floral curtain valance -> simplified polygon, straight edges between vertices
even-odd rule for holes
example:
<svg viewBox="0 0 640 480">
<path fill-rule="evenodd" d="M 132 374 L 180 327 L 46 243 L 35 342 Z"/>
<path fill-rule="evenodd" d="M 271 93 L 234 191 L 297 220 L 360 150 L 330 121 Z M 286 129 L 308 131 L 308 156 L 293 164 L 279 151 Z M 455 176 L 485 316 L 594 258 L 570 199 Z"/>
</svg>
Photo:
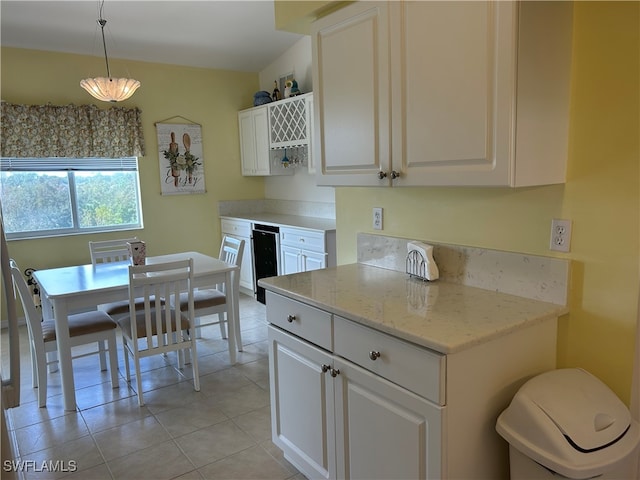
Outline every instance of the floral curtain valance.
<svg viewBox="0 0 640 480">
<path fill-rule="evenodd" d="M 94 105 L 67 106 L 45 105 L 23 105 L 1 102 L 1 157 L 33 157 L 37 158 L 58 157 L 84 158 L 88 157 L 117 158 L 137 156 L 144 156 L 144 141 L 141 120 L 141 111 L 137 108 L 129 109 L 118 107 L 101 109 Z"/>
</svg>

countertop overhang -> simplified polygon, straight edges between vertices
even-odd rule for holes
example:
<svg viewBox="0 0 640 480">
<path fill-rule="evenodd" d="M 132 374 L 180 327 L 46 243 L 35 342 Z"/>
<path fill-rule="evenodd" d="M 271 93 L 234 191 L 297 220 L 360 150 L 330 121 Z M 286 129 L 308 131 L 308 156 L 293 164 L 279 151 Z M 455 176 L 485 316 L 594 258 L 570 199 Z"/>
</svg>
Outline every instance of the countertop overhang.
<svg viewBox="0 0 640 480">
<path fill-rule="evenodd" d="M 249 221 L 253 223 L 257 223 L 278 226 L 284 226 L 314 230 L 327 231 L 336 231 L 336 223 L 335 219 L 320 218 L 316 217 L 271 213 L 246 213 L 248 214 L 222 215 L 221 218 L 234 219 Z"/>
<path fill-rule="evenodd" d="M 259 280 L 259 285 L 270 291 L 305 303 L 383 332 L 444 354 L 451 354 L 537 323 L 552 320 L 569 312 L 565 306 L 479 288 L 439 281 L 427 282 L 411 277 L 405 273 L 357 263 L 307 272 L 268 278 Z"/>
</svg>

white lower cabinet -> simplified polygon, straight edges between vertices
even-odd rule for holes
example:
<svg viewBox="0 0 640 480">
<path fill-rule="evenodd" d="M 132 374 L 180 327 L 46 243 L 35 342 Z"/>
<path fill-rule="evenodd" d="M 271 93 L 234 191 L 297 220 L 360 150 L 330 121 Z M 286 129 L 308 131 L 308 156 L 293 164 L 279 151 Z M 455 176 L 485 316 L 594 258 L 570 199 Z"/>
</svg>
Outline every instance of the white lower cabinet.
<svg viewBox="0 0 640 480">
<path fill-rule="evenodd" d="M 269 347 L 272 438 L 275 444 L 284 451 L 287 458 L 292 463 L 309 478 L 336 478 L 334 403 L 334 380 L 324 369 L 332 363 L 331 355 L 320 349 L 270 325 L 269 330 Z"/>
<path fill-rule="evenodd" d="M 499 479 L 509 477 L 508 446 L 495 431 L 495 421 L 521 385 L 532 376 L 555 368 L 556 318 L 479 343 L 456 353 L 443 354 L 268 290 L 266 300 L 268 326 L 272 440 L 283 452 L 286 458 L 309 479 L 431 479 L 450 478 Z"/>
<path fill-rule="evenodd" d="M 282 267 L 281 272 L 283 275 L 314 270 L 321 269 L 326 267 L 326 254 L 322 253 L 314 252 L 284 245 L 281 245 L 281 257 Z"/>
<path fill-rule="evenodd" d="M 378 479 L 401 478 L 438 478 L 440 470 L 440 454 L 443 408 L 345 360 L 330 354 L 302 340 L 275 327 L 269 326 L 269 335 L 271 370 L 272 420 L 273 442 L 282 449 L 289 460 L 306 475 L 311 478 Z"/>
<path fill-rule="evenodd" d="M 334 380 L 335 430 L 337 468 L 335 478 L 354 479 L 413 479 L 440 478 L 441 467 L 442 425 L 444 407 L 436 405 L 370 372 L 342 359 L 335 359 L 333 363 L 337 375 Z"/>
<path fill-rule="evenodd" d="M 283 275 L 321 269 L 336 265 L 335 242 L 335 232 L 326 232 L 288 228 L 280 228 L 280 243 L 281 273 Z"/>
</svg>

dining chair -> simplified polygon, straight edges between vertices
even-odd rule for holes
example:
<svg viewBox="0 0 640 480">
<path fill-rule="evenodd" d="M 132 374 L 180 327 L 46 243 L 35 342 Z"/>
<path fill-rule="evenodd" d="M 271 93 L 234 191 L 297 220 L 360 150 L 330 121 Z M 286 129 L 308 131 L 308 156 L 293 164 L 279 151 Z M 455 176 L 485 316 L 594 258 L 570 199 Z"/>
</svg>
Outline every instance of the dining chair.
<svg viewBox="0 0 640 480">
<path fill-rule="evenodd" d="M 128 242 L 135 242 L 139 240 L 136 236 L 131 238 L 127 238 L 103 241 L 89 241 L 89 247 L 92 265 L 124 261 L 129 260 Z M 103 311 L 117 320 L 120 317 L 128 316 L 129 312 L 129 300 L 124 300 L 98 305 L 98 309 Z M 142 309 L 141 301 L 140 299 L 135 303 L 136 309 Z"/>
<path fill-rule="evenodd" d="M 175 351 L 178 359 L 178 367 L 182 367 L 180 353 L 190 353 L 193 374 L 194 388 L 198 392 L 200 388 L 196 343 L 190 332 L 194 324 L 193 259 L 147 265 L 129 266 L 129 290 L 130 302 L 129 315 L 118 320 L 122 334 L 127 382 L 131 383 L 129 357 L 133 359 L 135 370 L 139 406 L 144 406 L 141 375 L 140 360 L 147 357 L 164 354 Z M 186 292 L 186 306 L 174 301 L 180 298 L 181 292 Z M 140 297 L 142 301 L 142 307 L 139 311 L 133 307 Z"/>
<path fill-rule="evenodd" d="M 31 292 L 15 261 L 10 258 L 10 265 L 15 294 L 20 298 L 25 316 L 29 338 L 32 367 L 33 388 L 38 388 L 38 401 L 39 407 L 45 407 L 47 396 L 47 367 L 52 361 L 47 362 L 47 354 L 51 352 L 57 352 L 55 320 L 49 319 L 43 321 L 35 306 Z M 102 311 L 95 310 L 71 315 L 68 318 L 71 348 L 96 342 L 100 346 L 99 350 L 72 356 L 77 359 L 90 355 L 100 354 L 100 365 L 102 371 L 106 370 L 106 360 L 103 354 L 103 346 L 106 341 L 109 357 L 109 368 L 111 376 L 112 388 L 118 388 L 117 366 L 116 323 L 109 315 Z"/>
<path fill-rule="evenodd" d="M 234 329 L 238 350 L 242 351 L 242 344 L 239 321 L 234 325 L 229 325 L 228 304 L 225 283 L 205 289 L 197 289 L 194 293 L 195 325 L 194 326 L 196 338 L 201 338 L 201 328 L 212 325 L 219 325 L 222 338 L 227 338 L 225 324 Z M 238 270 L 233 276 L 233 286 L 229 286 L 238 294 L 239 290 L 239 275 L 245 245 L 245 241 L 229 236 L 224 236 L 219 253 L 219 259 L 237 266 Z M 181 308 L 186 306 L 188 298 L 183 294 L 180 298 Z M 217 320 L 209 321 L 204 323 L 204 316 L 217 315 Z M 229 345 L 230 349 L 235 347 Z"/>
<path fill-rule="evenodd" d="M 128 242 L 134 242 L 139 240 L 136 236 L 131 238 L 119 239 L 103 241 L 89 241 L 89 248 L 91 257 L 91 261 L 93 265 L 101 263 L 106 263 L 129 260 Z"/>
</svg>

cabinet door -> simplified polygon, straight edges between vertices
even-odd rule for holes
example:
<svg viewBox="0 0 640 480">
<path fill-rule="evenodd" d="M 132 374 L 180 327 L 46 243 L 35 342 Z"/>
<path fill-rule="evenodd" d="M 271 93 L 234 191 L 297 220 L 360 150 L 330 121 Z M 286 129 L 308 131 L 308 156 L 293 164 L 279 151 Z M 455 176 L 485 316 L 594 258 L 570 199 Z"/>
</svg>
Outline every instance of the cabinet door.
<svg viewBox="0 0 640 480">
<path fill-rule="evenodd" d="M 281 245 L 281 254 L 280 258 L 281 264 L 281 268 L 280 270 L 282 275 L 301 272 L 300 257 L 300 249 L 291 247 L 285 245 Z"/>
<path fill-rule="evenodd" d="M 242 175 L 254 175 L 256 168 L 256 155 L 255 132 L 253 117 L 251 110 L 246 110 L 238 113 L 239 131 L 240 147 L 241 159 Z"/>
<path fill-rule="evenodd" d="M 428 479 L 445 478 L 442 470 L 443 418 L 444 408 L 430 402 L 349 362 L 335 358 L 333 367 L 340 372 L 334 380 L 336 411 L 336 451 L 340 452 L 337 456 L 337 478 L 352 479 Z"/>
<path fill-rule="evenodd" d="M 326 254 L 302 250 L 300 259 L 301 261 L 302 271 L 308 271 L 322 269 L 326 267 Z"/>
<path fill-rule="evenodd" d="M 335 472 L 333 378 L 323 369 L 323 365 L 331 365 L 331 355 L 272 326 L 269 326 L 269 358 L 272 434 L 272 440 L 284 453 L 286 458 L 292 463 L 308 478 L 335 478 Z"/>
<path fill-rule="evenodd" d="M 389 83 L 388 21 L 387 17 L 388 7 L 385 2 L 360 2 L 343 8 L 334 13 L 315 22 L 312 27 L 312 43 L 315 127 L 318 157 L 315 158 L 317 184 L 322 185 L 389 185 L 389 178 L 378 179 L 378 172 L 388 170 L 390 150 Z"/>
<path fill-rule="evenodd" d="M 394 2 L 391 7 L 391 51 L 396 53 L 391 56 L 392 93 L 393 115 L 393 169 L 402 172 L 393 185 L 509 185 L 512 111 L 515 88 L 515 2 L 462 1 L 458 2 Z"/>
<path fill-rule="evenodd" d="M 238 116 L 239 120 L 239 130 L 242 168 L 242 174 L 246 176 L 259 175 L 269 175 L 270 171 L 269 164 L 269 135 L 267 109 L 266 107 L 258 107 L 239 112 Z"/>
<path fill-rule="evenodd" d="M 269 175 L 271 170 L 269 164 L 270 160 L 269 135 L 269 128 L 267 107 L 261 107 L 253 110 L 253 118 L 255 137 L 256 152 L 255 173 L 257 175 Z"/>
</svg>

